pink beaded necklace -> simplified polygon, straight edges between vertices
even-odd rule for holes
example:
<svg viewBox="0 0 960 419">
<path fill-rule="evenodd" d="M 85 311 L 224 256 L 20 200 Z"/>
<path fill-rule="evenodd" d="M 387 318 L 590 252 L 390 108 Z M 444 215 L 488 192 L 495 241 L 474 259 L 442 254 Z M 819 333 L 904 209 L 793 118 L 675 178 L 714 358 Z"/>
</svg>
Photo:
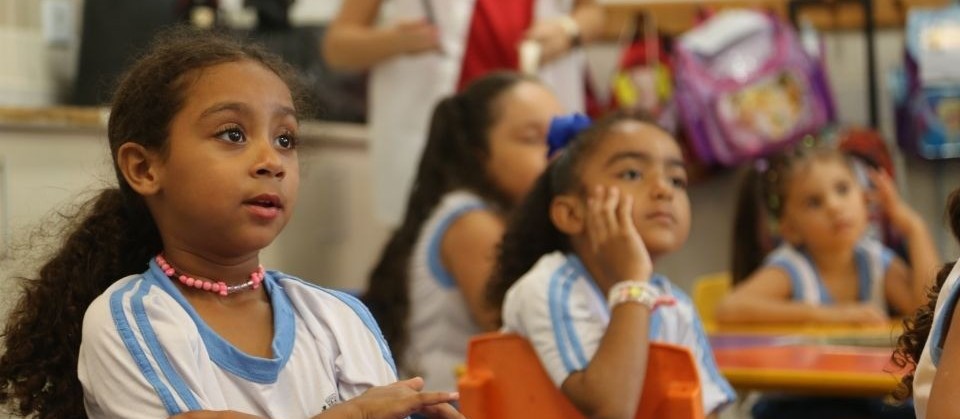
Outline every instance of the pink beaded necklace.
<svg viewBox="0 0 960 419">
<path fill-rule="evenodd" d="M 222 296 L 227 296 L 231 294 L 249 289 L 258 289 L 264 278 L 264 270 L 261 264 L 258 269 L 250 274 L 250 280 L 242 284 L 228 286 L 224 281 L 209 281 L 198 279 L 177 271 L 171 266 L 161 254 L 155 257 L 157 263 L 161 269 L 169 278 L 177 280 L 188 287 L 192 287 L 201 290 L 217 293 Z"/>
</svg>

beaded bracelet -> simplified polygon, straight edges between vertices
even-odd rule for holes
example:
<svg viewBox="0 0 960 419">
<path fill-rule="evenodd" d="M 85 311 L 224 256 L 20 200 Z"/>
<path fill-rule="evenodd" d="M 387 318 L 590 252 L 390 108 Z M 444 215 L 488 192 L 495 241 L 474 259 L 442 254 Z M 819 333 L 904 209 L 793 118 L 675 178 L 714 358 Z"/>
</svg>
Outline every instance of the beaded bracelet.
<svg viewBox="0 0 960 419">
<path fill-rule="evenodd" d="M 661 292 L 646 281 L 629 280 L 619 282 L 613 285 L 610 290 L 608 296 L 608 303 L 610 310 L 622 303 L 638 303 L 648 308 L 651 312 L 662 305 L 672 305 L 676 303 L 676 299 L 668 295 L 662 295 Z"/>
</svg>

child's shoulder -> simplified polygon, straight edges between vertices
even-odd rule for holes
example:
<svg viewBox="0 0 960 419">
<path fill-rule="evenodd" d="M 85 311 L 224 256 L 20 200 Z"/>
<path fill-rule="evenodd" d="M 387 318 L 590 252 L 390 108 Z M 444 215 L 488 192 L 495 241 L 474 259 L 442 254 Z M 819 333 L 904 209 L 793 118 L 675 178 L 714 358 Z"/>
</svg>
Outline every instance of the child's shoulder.
<svg viewBox="0 0 960 419">
<path fill-rule="evenodd" d="M 295 307 L 302 315 L 306 313 L 313 313 L 318 316 L 332 316 L 340 318 L 351 314 L 363 322 L 372 321 L 373 317 L 368 309 L 357 297 L 346 291 L 325 287 L 279 271 L 272 270 L 267 273 L 274 278 L 282 291 Z"/>
<path fill-rule="evenodd" d="M 512 294 L 545 294 L 554 284 L 558 280 L 570 278 L 575 280 L 583 275 L 577 258 L 559 251 L 555 251 L 544 255 L 522 276 L 509 288 L 507 299 Z"/>
</svg>

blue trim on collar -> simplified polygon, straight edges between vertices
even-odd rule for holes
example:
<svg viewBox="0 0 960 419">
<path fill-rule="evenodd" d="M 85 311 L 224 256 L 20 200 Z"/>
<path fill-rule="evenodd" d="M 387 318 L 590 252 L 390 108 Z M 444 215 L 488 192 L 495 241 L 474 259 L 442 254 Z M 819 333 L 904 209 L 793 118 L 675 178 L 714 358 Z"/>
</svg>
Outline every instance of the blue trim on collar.
<svg viewBox="0 0 960 419">
<path fill-rule="evenodd" d="M 144 275 L 145 279 L 152 282 L 165 291 L 187 312 L 197 327 L 211 360 L 218 366 L 234 375 L 249 381 L 261 384 L 274 384 L 292 352 L 295 340 L 295 316 L 290 301 L 277 282 L 275 271 L 267 271 L 262 284 L 270 297 L 274 321 L 274 334 L 271 346 L 274 358 L 264 358 L 251 356 L 243 352 L 221 337 L 207 325 L 173 282 L 158 267 L 155 260 L 151 260 L 149 269 Z"/>
<path fill-rule="evenodd" d="M 461 216 L 467 212 L 487 208 L 484 204 L 474 203 L 458 208 L 445 216 L 439 223 L 431 238 L 427 248 L 427 262 L 430 271 L 441 287 L 449 289 L 457 286 L 456 281 L 443 264 L 441 256 L 441 248 L 442 239 L 451 224 Z"/>
<path fill-rule="evenodd" d="M 134 286 L 142 281 L 138 279 L 130 281 L 119 289 L 114 291 L 110 298 L 110 310 L 117 331 L 128 352 L 135 362 L 138 368 L 148 382 L 154 389 L 167 412 L 171 416 L 182 413 L 182 411 L 171 393 L 153 368 L 143 349 L 140 345 L 127 319 L 123 305 L 124 294 L 130 292 Z"/>
</svg>

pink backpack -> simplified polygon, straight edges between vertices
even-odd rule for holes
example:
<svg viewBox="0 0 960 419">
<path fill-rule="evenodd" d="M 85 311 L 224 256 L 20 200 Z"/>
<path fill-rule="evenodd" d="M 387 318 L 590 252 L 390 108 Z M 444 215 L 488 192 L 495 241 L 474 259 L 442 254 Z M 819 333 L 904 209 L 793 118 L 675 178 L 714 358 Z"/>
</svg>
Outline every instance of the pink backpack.
<svg viewBox="0 0 960 419">
<path fill-rule="evenodd" d="M 733 10 L 715 15 L 681 37 L 675 45 L 674 67 L 676 82 L 675 94 L 681 121 L 695 156 L 705 163 L 729 166 L 787 147 L 806 135 L 816 133 L 835 119 L 834 105 L 821 63 L 808 55 L 792 29 L 780 20 L 763 13 L 746 10 Z"/>
</svg>

